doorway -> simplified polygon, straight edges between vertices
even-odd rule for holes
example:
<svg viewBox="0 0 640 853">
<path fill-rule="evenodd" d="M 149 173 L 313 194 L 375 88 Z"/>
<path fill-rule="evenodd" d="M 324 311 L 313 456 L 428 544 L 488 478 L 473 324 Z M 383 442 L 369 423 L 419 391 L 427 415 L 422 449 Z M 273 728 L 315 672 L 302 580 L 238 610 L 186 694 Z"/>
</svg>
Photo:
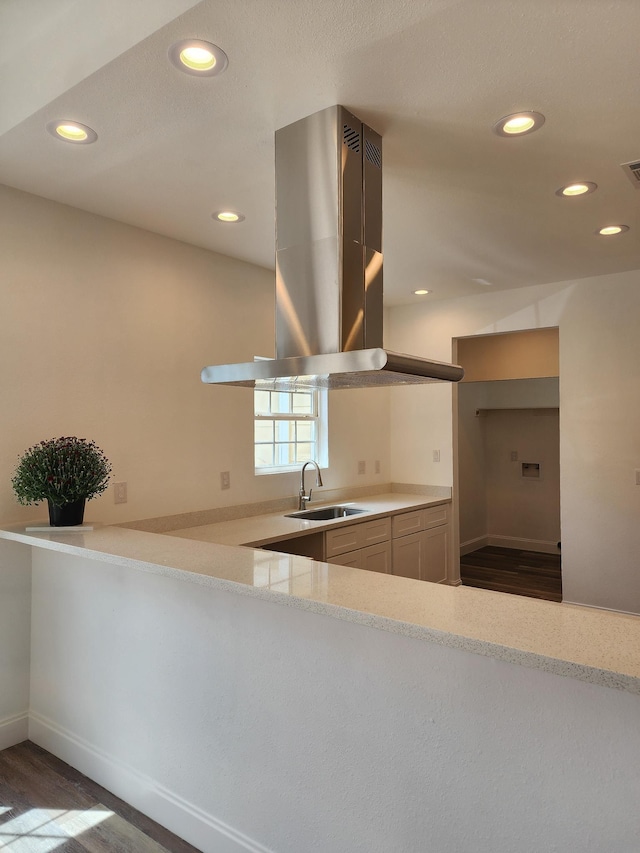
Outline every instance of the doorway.
<svg viewBox="0 0 640 853">
<path fill-rule="evenodd" d="M 465 378 L 454 391 L 454 468 L 460 552 L 460 580 L 462 584 L 556 601 L 561 601 L 559 434 L 559 409 L 558 329 L 544 329 L 458 339 L 456 359 L 465 369 Z"/>
</svg>

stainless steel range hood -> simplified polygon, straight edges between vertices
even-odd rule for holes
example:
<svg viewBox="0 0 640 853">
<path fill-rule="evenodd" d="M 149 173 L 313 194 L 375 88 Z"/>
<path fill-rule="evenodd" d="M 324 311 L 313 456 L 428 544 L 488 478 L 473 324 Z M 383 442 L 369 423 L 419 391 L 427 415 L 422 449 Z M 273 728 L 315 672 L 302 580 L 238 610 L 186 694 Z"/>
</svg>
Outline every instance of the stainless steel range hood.
<svg viewBox="0 0 640 853">
<path fill-rule="evenodd" d="M 462 367 L 384 350 L 383 345 L 382 233 L 382 138 L 339 104 L 276 131 L 276 359 L 205 367 L 200 377 L 206 383 L 294 390 L 309 387 L 336 389 L 461 380 L 463 373 Z"/>
</svg>

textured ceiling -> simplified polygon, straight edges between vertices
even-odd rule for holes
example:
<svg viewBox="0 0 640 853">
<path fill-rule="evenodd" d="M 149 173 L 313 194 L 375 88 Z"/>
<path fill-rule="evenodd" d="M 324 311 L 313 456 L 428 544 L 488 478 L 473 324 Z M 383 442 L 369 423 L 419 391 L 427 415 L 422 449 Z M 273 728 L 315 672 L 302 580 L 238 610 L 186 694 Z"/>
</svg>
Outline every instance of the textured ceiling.
<svg viewBox="0 0 640 853">
<path fill-rule="evenodd" d="M 640 195 L 618 165 L 640 158 L 639 61 L 640 4 L 629 0 L 399 0 L 209 0 L 195 5 L 187 0 L 2 0 L 0 10 L 0 182 L 49 198 L 270 268 L 274 261 L 274 130 L 334 103 L 342 103 L 383 135 L 385 292 L 387 305 L 411 302 L 414 288 L 431 288 L 435 299 L 640 268 Z M 190 37 L 213 41 L 229 54 L 229 69 L 219 77 L 198 79 L 178 72 L 167 60 L 167 49 L 174 41 Z M 543 112 L 547 121 L 539 132 L 516 139 L 502 139 L 490 131 L 497 118 L 524 108 Z M 72 146 L 55 140 L 44 128 L 54 118 L 74 119 L 95 128 L 100 138 L 91 146 Z M 559 186 L 577 180 L 596 181 L 599 191 L 582 198 L 562 199 L 553 194 Z M 215 222 L 210 213 L 226 206 L 242 211 L 247 219 L 236 227 Z M 609 239 L 594 236 L 595 229 L 612 221 L 630 225 L 629 233 Z"/>
</svg>

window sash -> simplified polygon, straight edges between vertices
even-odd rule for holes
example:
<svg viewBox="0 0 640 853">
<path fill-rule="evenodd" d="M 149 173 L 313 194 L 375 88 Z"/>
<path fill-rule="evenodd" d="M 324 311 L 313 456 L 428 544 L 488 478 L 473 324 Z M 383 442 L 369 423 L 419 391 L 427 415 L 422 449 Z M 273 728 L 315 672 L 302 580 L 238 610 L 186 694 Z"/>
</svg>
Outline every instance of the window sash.
<svg viewBox="0 0 640 853">
<path fill-rule="evenodd" d="M 271 469 L 287 470 L 323 455 L 321 448 L 324 441 L 322 437 L 323 422 L 318 391 L 285 392 L 260 390 L 255 392 L 254 401 L 254 466 L 257 472 L 267 472 Z"/>
<path fill-rule="evenodd" d="M 254 393 L 254 418 L 280 418 L 284 419 L 313 418 L 318 418 L 318 392 L 309 391 L 303 392 L 286 392 L 259 390 Z M 307 398 L 305 401 L 300 398 Z"/>
</svg>

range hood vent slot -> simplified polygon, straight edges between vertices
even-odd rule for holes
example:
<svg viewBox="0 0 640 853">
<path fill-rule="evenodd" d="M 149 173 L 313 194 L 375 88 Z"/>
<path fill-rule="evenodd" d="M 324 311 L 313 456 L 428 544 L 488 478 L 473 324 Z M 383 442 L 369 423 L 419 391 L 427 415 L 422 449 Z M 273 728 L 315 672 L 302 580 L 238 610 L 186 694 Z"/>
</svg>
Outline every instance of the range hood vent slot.
<svg viewBox="0 0 640 853">
<path fill-rule="evenodd" d="M 345 145 L 354 152 L 359 153 L 360 151 L 360 131 L 353 128 L 347 124 L 343 124 L 343 140 Z"/>
<path fill-rule="evenodd" d="M 275 359 L 231 365 L 215 365 L 202 369 L 202 382 L 213 384 L 230 384 L 272 390 L 292 391 L 310 388 L 340 389 L 459 381 L 463 375 L 462 367 L 386 350 L 383 343 L 382 164 L 382 141 L 380 135 L 343 107 L 337 104 L 276 131 L 275 142 L 276 223 L 276 276 Z"/>
<path fill-rule="evenodd" d="M 372 143 L 369 139 L 365 139 L 365 156 L 368 162 L 372 163 L 375 166 L 380 169 L 382 168 L 382 153 L 379 147 Z"/>
</svg>

